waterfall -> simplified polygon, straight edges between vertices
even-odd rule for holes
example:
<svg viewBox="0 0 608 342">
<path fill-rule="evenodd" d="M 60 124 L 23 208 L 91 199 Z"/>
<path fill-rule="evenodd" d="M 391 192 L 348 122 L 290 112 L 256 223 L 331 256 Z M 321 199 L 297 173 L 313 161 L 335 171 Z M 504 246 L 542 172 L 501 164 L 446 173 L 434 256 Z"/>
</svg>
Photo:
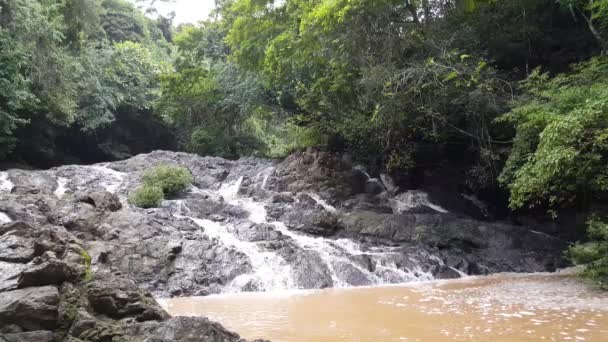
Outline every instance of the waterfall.
<svg viewBox="0 0 608 342">
<path fill-rule="evenodd" d="M 336 208 L 329 204 L 324 200 L 317 195 L 318 194 L 311 193 L 307 193 L 310 197 L 314 199 L 317 204 L 321 205 L 326 211 L 334 213 L 337 211 Z"/>
<path fill-rule="evenodd" d="M 0 212 L 0 225 L 3 224 L 12 222 L 11 218 L 5 213 L 4 212 Z"/>
<path fill-rule="evenodd" d="M 0 192 L 8 192 L 10 193 L 14 186 L 14 184 L 9 180 L 9 176 L 7 172 L 0 172 Z"/>
<path fill-rule="evenodd" d="M 98 184 L 102 187 L 107 191 L 112 193 L 116 193 L 119 189 L 124 180 L 126 174 L 115 170 L 110 168 L 105 164 L 98 164 L 100 165 L 89 166 L 93 172 L 93 174 L 97 173 L 97 178 Z"/>
<path fill-rule="evenodd" d="M 59 198 L 60 198 L 64 195 L 67 190 L 66 184 L 67 185 L 69 181 L 67 178 L 62 177 L 58 177 L 57 180 L 57 187 L 54 191 L 54 195 Z"/>
<path fill-rule="evenodd" d="M 428 193 L 418 190 L 410 190 L 400 194 L 393 199 L 391 201 L 392 208 L 394 213 L 402 213 L 414 209 L 421 207 L 426 207 L 430 208 L 435 211 L 442 213 L 448 213 L 448 211 L 440 206 L 437 205 L 430 202 L 428 195 Z"/>
<path fill-rule="evenodd" d="M 399 256 L 398 248 L 381 246 L 367 250 L 358 242 L 346 238 L 336 239 L 308 235 L 290 230 L 282 221 L 267 221 L 266 201 L 238 195 L 243 181 L 243 176 L 231 182 L 222 184 L 219 190 L 208 192 L 214 197 L 223 198 L 226 203 L 244 209 L 249 213 L 248 221 L 258 224 L 269 224 L 278 232 L 289 239 L 290 243 L 303 251 L 311 252 L 318 256 L 323 264 L 318 266 L 326 268 L 334 287 L 345 287 L 352 286 L 350 278 L 354 272 L 363 285 L 371 285 L 433 279 L 432 275 L 418 268 L 410 269 L 398 266 L 395 258 Z M 236 292 L 251 288 L 252 282 L 259 290 L 266 291 L 292 289 L 300 287 L 294 277 L 297 265 L 291 265 L 281 256 L 260 246 L 255 242 L 243 241 L 235 235 L 230 223 L 212 221 L 193 217 L 194 213 L 182 208 L 176 217 L 189 219 L 204 230 L 204 234 L 225 246 L 240 252 L 248 257 L 253 270 L 248 274 L 239 275 L 222 292 Z M 308 193 L 324 210 L 334 213 L 338 210 L 313 193 Z M 265 186 L 266 181 L 263 179 L 259 187 Z M 200 189 L 191 192 L 196 193 L 204 192 Z M 360 260 L 370 260 L 368 264 Z"/>
</svg>

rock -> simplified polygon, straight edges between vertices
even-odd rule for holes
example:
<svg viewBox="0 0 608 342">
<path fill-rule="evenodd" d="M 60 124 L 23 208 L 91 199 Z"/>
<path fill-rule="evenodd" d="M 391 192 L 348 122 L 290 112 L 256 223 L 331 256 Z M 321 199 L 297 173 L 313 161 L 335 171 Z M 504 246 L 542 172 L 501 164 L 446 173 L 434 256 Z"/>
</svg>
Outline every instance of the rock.
<svg viewBox="0 0 608 342">
<path fill-rule="evenodd" d="M 392 193 L 396 193 L 399 189 L 394 180 L 387 174 L 382 173 L 384 174 L 380 174 L 380 179 L 382 183 L 388 192 Z"/>
<path fill-rule="evenodd" d="M 95 192 L 77 194 L 77 198 L 76 201 L 79 202 L 87 203 L 91 205 L 99 210 L 104 211 L 109 211 L 114 212 L 119 210 L 122 208 L 122 204 L 117 196 L 107 191 L 93 191 Z"/>
<path fill-rule="evenodd" d="M 26 263 L 33 259 L 34 255 L 34 240 L 30 238 L 18 236 L 16 232 L 8 232 L 1 236 L 0 237 L 0 261 L 19 263 Z"/>
<path fill-rule="evenodd" d="M 169 253 L 172 254 L 178 254 L 182 251 L 183 247 L 182 246 L 182 242 L 178 241 L 173 241 L 168 244 Z"/>
<path fill-rule="evenodd" d="M 49 331 L 33 331 L 31 332 L 18 333 L 10 334 L 3 334 L 5 335 L 0 334 L 0 341 L 13 342 L 54 342 L 54 336 L 53 332 Z"/>
<path fill-rule="evenodd" d="M 127 279 L 114 277 L 108 274 L 100 274 L 85 286 L 87 298 L 94 311 L 115 319 L 121 319 L 127 317 L 134 317 L 137 321 L 158 320 L 162 320 L 168 317 L 167 313 L 155 302 L 151 294 L 145 291 L 140 290 L 136 285 Z"/>
<path fill-rule="evenodd" d="M 282 236 L 282 234 L 276 230 L 274 226 L 270 224 L 258 224 L 244 223 L 238 225 L 234 228 L 236 235 L 240 240 L 252 242 L 267 241 L 272 241 L 280 239 Z"/>
<path fill-rule="evenodd" d="M 378 180 L 374 178 L 375 179 L 368 179 L 365 184 L 365 193 L 373 195 L 376 195 L 381 193 L 386 190 L 385 189 L 382 183 Z"/>
<path fill-rule="evenodd" d="M 152 340 L 161 342 L 198 342 L 202 341 L 209 342 L 245 342 L 238 335 L 227 330 L 218 324 L 201 317 L 175 317 L 163 322 L 148 322 L 130 325 L 123 329 L 124 337 L 118 339 L 115 341 L 143 342 Z"/>
<path fill-rule="evenodd" d="M 272 194 L 270 201 L 273 203 L 292 203 L 295 201 L 294 199 L 290 194 L 286 193 L 278 193 L 273 195 Z"/>
<path fill-rule="evenodd" d="M 318 289 L 333 287 L 334 285 L 330 272 L 328 268 L 319 256 L 319 255 L 311 251 L 303 250 L 284 250 L 285 257 L 290 263 L 294 265 L 294 275 L 295 279 L 303 288 Z"/>
<path fill-rule="evenodd" d="M 454 279 L 459 278 L 462 276 L 457 271 L 452 268 L 445 266 L 440 269 L 440 271 L 435 276 L 439 279 Z"/>
<path fill-rule="evenodd" d="M 293 230 L 304 232 L 312 235 L 327 236 L 334 235 L 339 228 L 338 220 L 335 214 L 324 210 L 304 211 L 295 210 L 288 213 L 282 218 L 284 221 L 286 226 Z"/>
<path fill-rule="evenodd" d="M 94 329 L 98 324 L 97 320 L 84 309 L 79 309 L 76 314 L 76 316 L 69 330 L 68 335 L 75 337 L 79 337 L 86 331 Z"/>
<path fill-rule="evenodd" d="M 45 330 L 51 330 L 55 328 L 57 323 L 58 311 L 57 307 L 59 300 L 59 293 L 57 287 L 53 286 L 44 286 L 42 287 L 32 287 L 10 291 L 2 292 L 0 296 L 0 330 L 4 326 L 10 324 L 14 324 L 19 326 L 26 331 Z"/>
<path fill-rule="evenodd" d="M 75 265 L 74 262 L 68 262 L 58 259 L 53 252 L 47 251 L 40 257 L 38 257 L 32 261 L 32 265 L 22 272 L 18 281 L 18 287 L 23 288 L 33 286 L 59 285 L 65 281 L 69 281 L 73 282 L 78 281 L 82 274 L 84 262 L 80 256 L 78 259 L 80 265 Z"/>
</svg>

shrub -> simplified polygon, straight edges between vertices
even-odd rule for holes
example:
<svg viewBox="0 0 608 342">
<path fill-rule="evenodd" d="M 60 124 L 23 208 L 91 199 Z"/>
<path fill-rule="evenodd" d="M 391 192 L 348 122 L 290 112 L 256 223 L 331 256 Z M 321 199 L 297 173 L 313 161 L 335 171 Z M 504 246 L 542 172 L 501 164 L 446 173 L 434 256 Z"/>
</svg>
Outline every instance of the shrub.
<svg viewBox="0 0 608 342">
<path fill-rule="evenodd" d="M 175 194 L 185 189 L 189 185 L 190 185 L 193 179 L 192 175 L 189 170 L 184 167 L 167 165 L 159 165 L 144 173 L 143 178 L 142 177 L 145 186 L 155 187 L 159 187 L 165 195 L 170 196 Z"/>
<path fill-rule="evenodd" d="M 585 269 L 581 275 L 596 282 L 601 288 L 608 289 L 608 224 L 596 219 L 592 219 L 589 223 L 587 228 L 588 236 L 591 241 L 583 244 L 579 243 L 570 248 L 568 252 L 569 257 L 576 263 L 581 264 L 585 264 Z"/>
<path fill-rule="evenodd" d="M 136 189 L 129 197 L 129 203 L 142 208 L 151 208 L 159 206 L 164 197 L 163 189 L 158 186 L 145 185 Z"/>
</svg>

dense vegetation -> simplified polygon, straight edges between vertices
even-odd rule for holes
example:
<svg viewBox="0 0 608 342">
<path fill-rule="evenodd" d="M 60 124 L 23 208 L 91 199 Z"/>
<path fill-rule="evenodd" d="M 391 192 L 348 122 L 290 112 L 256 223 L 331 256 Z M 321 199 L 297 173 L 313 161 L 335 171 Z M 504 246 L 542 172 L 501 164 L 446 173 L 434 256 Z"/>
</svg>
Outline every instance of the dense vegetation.
<svg viewBox="0 0 608 342">
<path fill-rule="evenodd" d="M 192 175 L 188 169 L 182 166 L 170 165 L 158 165 L 142 174 L 142 185 L 133 191 L 129 197 L 129 202 L 132 204 L 142 208 L 149 208 L 158 207 L 164 198 L 173 196 L 186 189 L 192 183 L 193 179 Z"/>
<path fill-rule="evenodd" d="M 109 125 L 121 116 L 150 111 L 173 128 L 182 150 L 231 158 L 247 155 L 279 157 L 304 146 L 323 146 L 336 150 L 348 150 L 372 171 L 390 173 L 401 183 L 418 184 L 421 171 L 457 169 L 459 192 L 476 194 L 485 199 L 507 197 L 511 210 L 557 217 L 568 210 L 606 216 L 608 135 L 608 60 L 602 53 L 608 50 L 608 0 L 289 0 L 219 0 L 211 21 L 174 27 L 168 17 L 151 18 L 125 0 L 0 0 L 0 158 L 15 158 L 15 147 L 27 141 L 14 132 L 29 125 L 68 126 L 92 132 Z M 587 260 L 592 248 L 605 256 L 605 243 L 592 243 L 572 250 L 579 260 Z M 605 241 L 598 224 L 591 224 L 589 238 Z M 595 259 L 597 267 L 605 267 L 605 259 Z"/>
</svg>

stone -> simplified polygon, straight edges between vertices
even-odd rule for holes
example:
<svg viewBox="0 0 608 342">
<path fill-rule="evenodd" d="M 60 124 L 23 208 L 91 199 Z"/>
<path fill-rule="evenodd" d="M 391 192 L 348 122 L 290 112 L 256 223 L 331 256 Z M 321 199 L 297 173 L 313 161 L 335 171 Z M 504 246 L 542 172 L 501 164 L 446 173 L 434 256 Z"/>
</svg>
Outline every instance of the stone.
<svg viewBox="0 0 608 342">
<path fill-rule="evenodd" d="M 376 195 L 381 193 L 386 190 L 385 189 L 382 183 L 378 180 L 374 178 L 375 179 L 368 179 L 365 184 L 365 193 L 373 195 Z"/>
<path fill-rule="evenodd" d="M 33 332 L 28 332 L 8 334 L 0 334 L 0 341 L 7 342 L 54 342 L 54 336 L 53 332 L 49 331 L 31 331 Z"/>
<path fill-rule="evenodd" d="M 121 319 L 127 317 L 134 317 L 137 321 L 156 320 L 166 319 L 168 315 L 154 300 L 151 294 L 138 288 L 133 282 L 123 278 L 119 278 L 106 274 L 100 274 L 85 286 L 87 298 L 94 311 L 115 319 Z"/>
<path fill-rule="evenodd" d="M 57 287 L 53 286 L 44 286 L 42 287 L 32 287 L 10 291 L 2 292 L 0 296 L 0 328 L 4 325 L 13 324 L 17 325 L 26 331 L 45 330 L 51 330 L 56 327 L 58 314 L 57 307 L 59 300 L 59 293 Z"/>
<path fill-rule="evenodd" d="M 127 326 L 122 330 L 123 336 L 115 341 L 143 342 L 152 340 L 162 342 L 198 342 L 202 341 L 209 342 L 246 342 L 238 334 L 228 331 L 219 324 L 202 317 L 177 317 L 161 322 L 146 322 Z"/>
<path fill-rule="evenodd" d="M 115 212 L 121 209 L 122 205 L 119 199 L 116 195 L 111 193 L 107 191 L 93 191 L 95 192 L 77 194 L 77 202 L 87 203 L 93 206 L 99 210 Z"/>
</svg>

